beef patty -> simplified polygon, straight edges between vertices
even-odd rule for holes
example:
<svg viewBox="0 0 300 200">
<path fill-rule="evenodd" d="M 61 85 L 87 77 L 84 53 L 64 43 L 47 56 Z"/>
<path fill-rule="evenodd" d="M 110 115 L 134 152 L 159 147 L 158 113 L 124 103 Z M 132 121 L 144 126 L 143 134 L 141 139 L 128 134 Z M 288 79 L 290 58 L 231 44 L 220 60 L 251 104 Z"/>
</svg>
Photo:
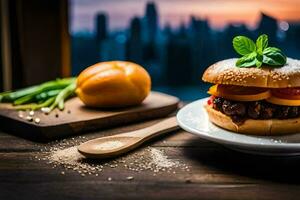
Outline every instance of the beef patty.
<svg viewBox="0 0 300 200">
<path fill-rule="evenodd" d="M 254 119 L 269 119 L 273 118 L 282 119 L 295 118 L 300 116 L 300 106 L 288 106 L 276 105 L 263 100 L 259 101 L 253 101 L 249 102 L 241 101 L 234 101 L 222 98 L 223 97 L 215 97 L 212 102 L 213 104 L 213 108 L 231 117 L 235 121 L 242 121 L 249 118 Z"/>
</svg>

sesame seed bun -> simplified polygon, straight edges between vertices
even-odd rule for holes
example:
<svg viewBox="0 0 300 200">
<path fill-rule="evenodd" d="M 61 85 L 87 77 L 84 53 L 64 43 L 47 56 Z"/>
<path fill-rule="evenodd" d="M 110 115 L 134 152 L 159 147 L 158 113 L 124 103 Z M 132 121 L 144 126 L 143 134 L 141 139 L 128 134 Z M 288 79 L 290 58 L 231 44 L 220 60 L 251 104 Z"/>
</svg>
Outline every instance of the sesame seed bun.
<svg viewBox="0 0 300 200">
<path fill-rule="evenodd" d="M 268 136 L 273 135 L 284 135 L 299 132 L 300 126 L 300 117 L 296 118 L 288 119 L 275 119 L 261 120 L 247 119 L 244 123 L 240 124 L 234 123 L 230 117 L 214 109 L 208 105 L 204 105 L 205 108 L 208 114 L 210 121 L 216 125 L 222 128 L 235 132 L 244 134 Z"/>
<path fill-rule="evenodd" d="M 261 87 L 272 88 L 300 87 L 300 61 L 295 59 L 287 58 L 287 62 L 284 66 L 280 67 L 269 67 L 264 65 L 260 68 L 253 67 L 247 68 L 240 68 L 235 66 L 237 59 L 233 58 L 218 62 L 214 64 L 207 68 L 202 77 L 203 81 L 212 83 L 217 84 L 225 84 L 245 86 Z"/>
</svg>

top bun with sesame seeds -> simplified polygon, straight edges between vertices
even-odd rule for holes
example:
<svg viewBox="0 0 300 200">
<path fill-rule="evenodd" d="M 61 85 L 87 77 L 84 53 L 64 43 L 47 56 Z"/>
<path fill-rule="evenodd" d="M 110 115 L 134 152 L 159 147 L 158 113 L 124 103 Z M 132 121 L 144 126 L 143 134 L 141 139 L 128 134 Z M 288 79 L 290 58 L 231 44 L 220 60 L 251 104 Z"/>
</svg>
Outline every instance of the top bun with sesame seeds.
<svg viewBox="0 0 300 200">
<path fill-rule="evenodd" d="M 242 68 L 236 67 L 237 58 L 233 58 L 218 62 L 210 66 L 204 73 L 202 79 L 203 81 L 212 83 L 217 84 L 223 84 L 245 86 L 273 88 L 300 87 L 300 61 L 292 58 L 287 58 L 287 62 L 284 66 L 276 67 L 270 67 L 263 65 L 259 68 L 252 67 L 248 68 Z"/>
</svg>

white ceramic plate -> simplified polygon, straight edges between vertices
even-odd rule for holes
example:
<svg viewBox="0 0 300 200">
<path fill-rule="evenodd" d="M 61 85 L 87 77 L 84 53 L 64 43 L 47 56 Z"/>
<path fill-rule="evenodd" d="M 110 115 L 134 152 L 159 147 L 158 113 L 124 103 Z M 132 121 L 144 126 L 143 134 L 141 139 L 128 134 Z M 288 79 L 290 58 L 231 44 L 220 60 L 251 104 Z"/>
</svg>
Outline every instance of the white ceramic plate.
<svg viewBox="0 0 300 200">
<path fill-rule="evenodd" d="M 177 120 L 181 128 L 202 138 L 227 146 L 229 148 L 237 150 L 243 152 L 254 154 L 266 155 L 279 156 L 300 156 L 300 129 L 298 134 L 294 134 L 282 136 L 256 136 L 244 135 L 236 133 L 220 128 L 213 124 L 208 120 L 208 116 L 203 106 L 207 101 L 207 97 L 193 102 L 187 105 L 180 110 L 177 115 Z"/>
</svg>

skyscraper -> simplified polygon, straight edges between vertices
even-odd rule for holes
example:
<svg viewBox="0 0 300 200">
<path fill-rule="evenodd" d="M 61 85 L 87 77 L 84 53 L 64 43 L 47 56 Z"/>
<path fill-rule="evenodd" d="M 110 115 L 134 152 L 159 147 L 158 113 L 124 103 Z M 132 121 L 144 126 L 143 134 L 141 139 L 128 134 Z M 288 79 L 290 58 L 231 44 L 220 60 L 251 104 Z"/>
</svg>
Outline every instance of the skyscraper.
<svg viewBox="0 0 300 200">
<path fill-rule="evenodd" d="M 106 38 L 107 40 L 108 35 L 107 24 L 107 18 L 108 18 L 106 14 L 104 13 L 98 13 L 96 17 L 96 42 L 97 50 L 99 54 L 99 58 L 101 61 L 101 47 L 102 43 Z"/>
<path fill-rule="evenodd" d="M 99 13 L 98 15 L 97 13 L 96 20 L 96 34 L 97 42 L 101 42 L 99 41 L 106 39 L 108 35 L 107 24 L 107 18 L 108 18 L 106 14 L 104 13 Z"/>
<path fill-rule="evenodd" d="M 143 49 L 142 38 L 142 33 L 141 20 L 137 17 L 135 17 L 131 20 L 130 25 L 130 30 L 129 37 L 127 42 L 126 55 L 128 60 L 141 64 L 142 64 Z"/>
<path fill-rule="evenodd" d="M 156 48 L 156 43 L 158 28 L 158 15 L 156 7 L 157 6 L 153 3 L 155 2 L 148 2 L 146 6 L 145 17 L 144 15 L 143 26 L 144 26 L 143 31 L 144 51 L 143 59 L 146 61 L 156 59 L 157 57 L 155 50 Z"/>
<path fill-rule="evenodd" d="M 175 86 L 186 85 L 191 84 L 192 70 L 191 71 L 192 61 L 192 57 L 191 53 L 190 42 L 184 26 L 182 25 L 179 32 L 171 35 L 169 37 L 166 48 L 167 55 L 166 56 L 166 77 L 168 85 Z"/>
<path fill-rule="evenodd" d="M 277 24 L 277 20 L 274 18 L 270 16 L 265 14 L 266 13 L 261 13 L 261 18 L 258 27 L 257 31 L 258 35 L 263 34 L 267 34 L 269 37 L 269 41 L 271 45 L 275 45 L 277 42 L 277 38 L 276 36 L 278 27 Z"/>
<path fill-rule="evenodd" d="M 157 33 L 158 27 L 158 15 L 156 7 L 157 6 L 153 3 L 155 2 L 148 2 L 146 6 L 145 19 L 144 17 L 145 23 L 145 39 L 147 43 L 149 42 L 153 42 L 155 39 Z"/>
<path fill-rule="evenodd" d="M 210 28 L 207 20 L 194 17 L 191 17 L 189 25 L 189 36 L 191 52 L 191 61 L 192 67 L 191 65 L 192 75 L 193 75 L 191 78 L 194 84 L 199 82 L 199 76 L 202 74 L 206 67 L 213 63 L 214 55 L 214 50 L 212 47 L 211 29 Z"/>
</svg>

